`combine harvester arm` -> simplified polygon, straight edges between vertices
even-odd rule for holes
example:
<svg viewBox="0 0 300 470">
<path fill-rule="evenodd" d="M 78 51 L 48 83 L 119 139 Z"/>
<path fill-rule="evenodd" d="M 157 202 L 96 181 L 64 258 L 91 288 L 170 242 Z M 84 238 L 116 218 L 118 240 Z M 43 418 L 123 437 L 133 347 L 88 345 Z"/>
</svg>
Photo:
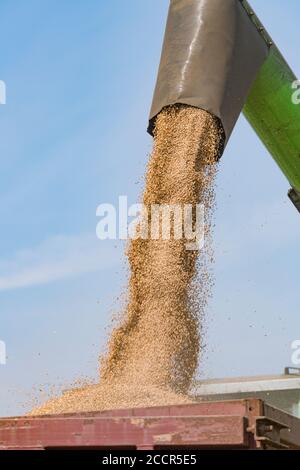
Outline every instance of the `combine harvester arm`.
<svg viewBox="0 0 300 470">
<path fill-rule="evenodd" d="M 152 135 L 157 114 L 166 106 L 179 103 L 198 107 L 210 112 L 219 118 L 224 129 L 226 145 L 240 113 L 244 112 L 247 119 L 269 151 L 290 183 L 289 197 L 300 212 L 300 105 L 297 99 L 299 82 L 273 41 L 246 0 L 171 0 L 162 54 L 150 117 L 148 130 Z"/>
</svg>

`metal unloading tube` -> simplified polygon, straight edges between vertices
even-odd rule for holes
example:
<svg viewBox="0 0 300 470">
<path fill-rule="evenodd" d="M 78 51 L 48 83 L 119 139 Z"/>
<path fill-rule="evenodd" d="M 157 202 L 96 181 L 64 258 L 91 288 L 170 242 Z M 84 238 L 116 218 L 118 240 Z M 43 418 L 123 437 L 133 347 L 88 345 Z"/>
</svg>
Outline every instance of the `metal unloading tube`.
<svg viewBox="0 0 300 470">
<path fill-rule="evenodd" d="M 158 76 L 151 110 L 148 130 L 152 135 L 156 117 L 165 106 L 182 103 L 204 109 L 219 118 L 224 130 L 226 145 L 239 116 L 242 111 L 285 175 L 292 187 L 289 195 L 300 211 L 300 105 L 296 105 L 292 99 L 296 77 L 246 0 L 171 0 Z"/>
</svg>

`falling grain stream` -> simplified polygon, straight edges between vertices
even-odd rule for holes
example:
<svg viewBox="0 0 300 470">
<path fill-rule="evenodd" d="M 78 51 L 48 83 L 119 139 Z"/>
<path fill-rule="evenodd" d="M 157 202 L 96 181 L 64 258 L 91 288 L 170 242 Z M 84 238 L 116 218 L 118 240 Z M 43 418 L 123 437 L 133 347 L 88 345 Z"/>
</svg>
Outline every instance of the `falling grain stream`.
<svg viewBox="0 0 300 470">
<path fill-rule="evenodd" d="M 141 406 L 151 406 L 191 402 L 192 398 L 189 394 L 190 389 L 204 345 L 203 334 L 206 307 L 212 291 L 213 279 L 211 268 L 213 257 L 212 242 L 212 217 L 215 205 L 215 181 L 217 170 L 217 158 L 222 146 L 223 136 L 217 119 L 205 111 L 195 108 L 181 105 L 166 108 L 159 114 L 156 120 L 153 150 L 147 167 L 145 188 L 142 201 L 147 209 L 154 205 L 203 204 L 205 208 L 205 245 L 201 251 L 187 250 L 187 239 L 140 239 L 131 240 L 127 249 L 130 272 L 126 307 L 116 328 L 112 331 L 107 350 L 100 360 L 100 384 L 69 391 L 34 410 L 33 414 L 77 412 Z"/>
</svg>

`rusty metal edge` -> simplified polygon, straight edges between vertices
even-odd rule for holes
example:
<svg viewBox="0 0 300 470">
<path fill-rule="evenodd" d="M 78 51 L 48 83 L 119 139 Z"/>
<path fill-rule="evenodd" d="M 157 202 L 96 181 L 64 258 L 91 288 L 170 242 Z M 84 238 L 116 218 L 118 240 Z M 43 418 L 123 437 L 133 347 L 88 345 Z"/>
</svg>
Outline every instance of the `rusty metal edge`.
<svg viewBox="0 0 300 470">
<path fill-rule="evenodd" d="M 122 446 L 139 448 L 143 446 L 167 446 L 187 448 L 191 446 L 204 447 L 226 447 L 249 448 L 249 443 L 247 430 L 248 420 L 243 416 L 214 416 L 170 417 L 164 418 L 155 417 L 151 419 L 147 418 L 96 418 L 91 426 L 84 426 L 82 420 L 74 418 L 66 421 L 45 419 L 31 422 L 31 425 L 13 429 L 1 428 L 0 433 L 0 450 L 16 448 L 42 448 L 47 449 L 65 447 L 95 447 L 104 448 Z"/>
<path fill-rule="evenodd" d="M 264 415 L 270 419 L 277 421 L 285 425 L 288 428 L 281 431 L 281 436 L 283 444 L 285 444 L 291 449 L 300 450 L 300 419 L 284 412 L 280 410 L 265 403 L 264 406 Z"/>
</svg>

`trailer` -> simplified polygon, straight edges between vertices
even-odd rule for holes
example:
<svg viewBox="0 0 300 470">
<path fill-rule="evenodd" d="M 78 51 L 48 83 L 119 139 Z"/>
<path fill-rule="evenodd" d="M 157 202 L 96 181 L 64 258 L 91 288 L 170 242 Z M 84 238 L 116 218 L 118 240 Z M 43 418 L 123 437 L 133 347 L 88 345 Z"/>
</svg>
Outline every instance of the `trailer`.
<svg viewBox="0 0 300 470">
<path fill-rule="evenodd" d="M 188 449 L 211 449 L 215 450 L 228 449 L 247 450 L 251 449 L 264 450 L 300 449 L 300 423 L 299 419 L 269 405 L 262 400 L 249 398 L 241 400 L 205 402 L 187 405 L 129 409 L 90 413 L 31 417 L 0 418 L 0 450 L 159 450 Z"/>
</svg>

